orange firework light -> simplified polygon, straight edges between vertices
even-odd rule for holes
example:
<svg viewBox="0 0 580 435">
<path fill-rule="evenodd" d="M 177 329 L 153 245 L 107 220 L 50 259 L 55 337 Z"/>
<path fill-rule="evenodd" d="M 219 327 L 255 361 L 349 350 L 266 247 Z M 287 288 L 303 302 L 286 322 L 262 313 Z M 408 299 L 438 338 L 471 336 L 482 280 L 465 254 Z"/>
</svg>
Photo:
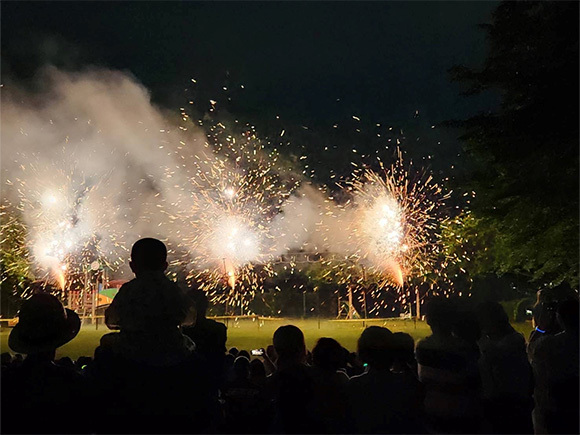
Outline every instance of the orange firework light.
<svg viewBox="0 0 580 435">
<path fill-rule="evenodd" d="M 348 223 L 349 242 L 353 250 L 347 266 L 339 267 L 351 282 L 357 282 L 361 288 L 373 280 L 377 282 L 376 290 L 381 291 L 393 289 L 399 293 L 398 302 L 406 303 L 410 294 L 402 290 L 405 284 L 424 282 L 432 273 L 444 274 L 444 268 L 451 259 L 446 258 L 441 242 L 441 231 L 446 221 L 441 212 L 450 193 L 444 193 L 441 187 L 433 181 L 433 177 L 423 170 L 415 171 L 411 163 L 406 167 L 400 150 L 398 150 L 395 163 L 386 168 L 381 160 L 379 173 L 369 169 L 360 169 L 355 172 L 352 180 L 344 184 L 343 188 L 349 195 L 350 199 L 342 208 Z M 357 279 L 356 266 L 363 266 L 365 277 Z M 378 306 L 384 302 L 375 294 Z"/>
</svg>

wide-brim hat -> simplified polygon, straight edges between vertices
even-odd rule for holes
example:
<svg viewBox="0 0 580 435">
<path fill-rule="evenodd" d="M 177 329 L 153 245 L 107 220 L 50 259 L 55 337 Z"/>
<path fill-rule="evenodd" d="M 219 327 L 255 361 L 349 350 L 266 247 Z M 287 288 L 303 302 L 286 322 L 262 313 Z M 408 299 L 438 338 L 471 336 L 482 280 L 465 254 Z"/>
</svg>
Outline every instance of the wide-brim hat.
<svg viewBox="0 0 580 435">
<path fill-rule="evenodd" d="M 80 317 L 72 310 L 64 308 L 60 301 L 54 296 L 47 294 L 36 294 L 22 304 L 18 323 L 11 331 L 8 342 L 9 347 L 16 353 L 29 354 L 50 351 L 54 350 L 72 340 L 79 332 L 81 325 Z"/>
</svg>

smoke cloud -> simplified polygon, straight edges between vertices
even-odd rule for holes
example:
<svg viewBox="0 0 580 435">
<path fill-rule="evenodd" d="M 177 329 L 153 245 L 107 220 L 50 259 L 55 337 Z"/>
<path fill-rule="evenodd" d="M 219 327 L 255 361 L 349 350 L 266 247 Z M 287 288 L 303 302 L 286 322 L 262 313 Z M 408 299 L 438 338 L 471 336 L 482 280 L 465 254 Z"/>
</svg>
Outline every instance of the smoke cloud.
<svg viewBox="0 0 580 435">
<path fill-rule="evenodd" d="M 24 199 L 24 219 L 30 230 L 30 242 L 36 262 L 43 268 L 55 268 L 54 258 L 64 256 L 95 236 L 99 241 L 100 249 L 110 260 L 127 258 L 127 248 L 140 237 L 158 237 L 177 246 L 184 235 L 196 229 L 183 227 L 183 222 L 170 217 L 179 215 L 187 204 L 187 199 L 195 197 L 189 178 L 193 176 L 191 160 L 204 153 L 205 134 L 200 128 L 182 128 L 171 115 L 152 105 L 149 92 L 129 73 L 101 69 L 94 69 L 71 73 L 49 67 L 38 76 L 40 91 L 30 92 L 8 82 L 2 90 L 2 196 L 15 204 Z M 338 208 L 316 187 L 305 184 L 282 206 L 280 214 L 275 217 L 270 229 L 275 243 L 275 255 L 292 250 L 345 252 L 348 238 Z M 128 271 L 126 266 L 120 270 L 121 276 Z"/>
<path fill-rule="evenodd" d="M 147 90 L 126 72 L 94 69 L 78 73 L 67 73 L 49 67 L 40 74 L 41 91 L 28 92 L 14 85 L 5 85 L 2 91 L 2 151 L 2 195 L 17 203 L 19 194 L 25 196 L 24 218 L 31 231 L 31 245 L 42 245 L 42 236 L 34 231 L 44 231 L 47 225 L 75 221 L 75 228 L 90 227 L 85 231 L 75 230 L 76 237 L 67 244 L 82 243 L 88 232 L 96 232 L 103 244 L 112 240 L 117 244 L 101 247 L 113 257 L 121 255 L 118 249 L 140 237 L 151 236 L 169 240 L 172 234 L 169 226 L 159 227 L 163 218 L 158 211 L 163 200 L 164 210 L 171 215 L 171 206 L 177 203 L 177 192 L 187 188 L 187 172 L 181 170 L 187 158 L 202 151 L 204 140 L 203 132 L 181 129 L 152 104 Z M 53 203 L 50 212 L 46 213 L 47 200 Z M 180 146 L 180 160 L 176 160 L 176 148 Z"/>
</svg>

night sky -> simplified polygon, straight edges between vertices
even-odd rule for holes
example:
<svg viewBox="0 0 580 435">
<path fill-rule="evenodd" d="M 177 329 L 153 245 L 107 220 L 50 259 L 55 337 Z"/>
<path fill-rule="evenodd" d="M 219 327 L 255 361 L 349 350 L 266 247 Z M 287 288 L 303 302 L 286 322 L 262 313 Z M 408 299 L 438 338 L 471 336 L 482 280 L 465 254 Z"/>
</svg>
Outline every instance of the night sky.
<svg viewBox="0 0 580 435">
<path fill-rule="evenodd" d="M 273 120 L 278 114 L 286 125 L 307 126 L 321 132 L 335 124 L 348 125 L 354 115 L 370 125 L 384 123 L 410 129 L 413 139 L 428 131 L 431 125 L 453 118 L 464 118 L 495 105 L 495 99 L 490 96 L 467 99 L 459 95 L 460 87 L 449 82 L 447 70 L 455 64 L 480 65 L 485 56 L 485 33 L 477 26 L 488 21 L 498 2 L 285 2 L 281 3 L 207 2 L 2 2 L 2 80 L 29 81 L 39 67 L 48 63 L 72 70 L 94 65 L 129 71 L 150 90 L 154 102 L 176 112 L 187 100 L 192 78 L 197 80 L 195 95 L 198 100 L 216 99 L 234 116 L 260 124 L 260 120 Z M 439 132 L 424 139 L 419 154 L 428 155 L 443 136 L 447 154 L 454 156 L 458 146 L 452 133 Z"/>
</svg>

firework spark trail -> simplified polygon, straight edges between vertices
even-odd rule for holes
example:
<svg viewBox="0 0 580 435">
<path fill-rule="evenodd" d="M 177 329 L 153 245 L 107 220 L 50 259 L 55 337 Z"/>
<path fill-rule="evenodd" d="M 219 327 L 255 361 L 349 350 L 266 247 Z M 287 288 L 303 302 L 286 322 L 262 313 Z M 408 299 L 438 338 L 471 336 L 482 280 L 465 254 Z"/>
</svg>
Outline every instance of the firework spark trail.
<svg viewBox="0 0 580 435">
<path fill-rule="evenodd" d="M 225 132 L 225 125 L 218 123 L 218 132 L 224 134 L 224 140 L 217 132 L 209 136 L 214 142 L 206 144 L 206 151 L 193 162 L 194 169 L 189 188 L 183 190 L 183 198 L 179 201 L 180 215 L 177 220 L 184 223 L 178 248 L 188 254 L 181 264 L 185 264 L 192 256 L 192 268 L 188 277 L 199 281 L 199 286 L 208 292 L 213 301 L 243 308 L 251 300 L 264 278 L 273 274 L 271 263 L 278 248 L 272 229 L 272 221 L 279 215 L 281 208 L 298 183 L 290 177 L 282 177 L 276 151 L 267 152 L 252 130 L 236 136 Z"/>
<path fill-rule="evenodd" d="M 339 283 L 347 283 L 359 290 L 371 288 L 370 295 L 374 303 L 371 312 L 380 308 L 386 308 L 386 299 L 380 296 L 385 290 L 393 289 L 397 295 L 395 301 L 406 303 L 411 295 L 405 283 L 417 285 L 428 280 L 431 275 L 445 276 L 445 268 L 451 259 L 442 254 L 441 233 L 445 221 L 442 217 L 445 202 L 449 197 L 427 172 L 413 169 L 412 164 L 406 167 L 399 149 L 394 163 L 386 168 L 380 159 L 380 173 L 367 169 L 359 169 L 353 173 L 353 179 L 343 184 L 343 189 L 350 198 L 337 212 L 339 224 L 347 229 L 348 239 L 344 256 L 328 260 L 326 264 Z"/>
</svg>

